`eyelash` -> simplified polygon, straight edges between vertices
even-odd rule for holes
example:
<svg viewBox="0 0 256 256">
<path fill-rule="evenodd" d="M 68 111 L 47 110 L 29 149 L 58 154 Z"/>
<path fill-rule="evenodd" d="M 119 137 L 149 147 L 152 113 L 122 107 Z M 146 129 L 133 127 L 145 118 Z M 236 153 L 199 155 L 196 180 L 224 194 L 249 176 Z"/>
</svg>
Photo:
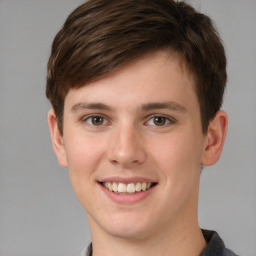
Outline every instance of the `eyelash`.
<svg viewBox="0 0 256 256">
<path fill-rule="evenodd" d="M 107 118 L 102 115 L 98 114 L 95 114 L 87 116 L 83 118 L 82 117 L 82 122 L 86 122 L 90 124 L 89 125 L 97 127 L 102 127 L 100 126 L 107 125 L 105 123 L 97 125 L 93 124 L 93 118 L 100 118 L 104 121 L 102 122 L 106 122 L 107 120 Z M 91 120 L 90 122 L 88 121 Z"/>
<path fill-rule="evenodd" d="M 147 121 L 143 124 L 148 125 L 150 125 L 156 127 L 165 127 L 168 125 L 174 124 L 177 122 L 174 118 L 167 116 L 159 114 L 154 114 L 147 117 Z M 87 116 L 83 118 L 82 117 L 82 122 L 85 122 L 88 123 L 90 126 L 99 127 L 105 126 L 112 123 L 103 115 L 99 114 L 94 114 L 92 115 Z M 154 118 L 162 118 L 164 119 L 164 123 L 162 125 L 150 124 L 150 121 L 154 122 Z M 98 125 L 94 124 L 93 123 L 93 118 L 98 118 L 102 119 L 103 123 Z"/>
<path fill-rule="evenodd" d="M 164 123 L 163 125 L 159 125 L 159 126 L 155 124 L 151 124 L 152 126 L 159 127 L 166 127 L 168 125 L 175 124 L 177 121 L 173 118 L 165 115 L 157 114 L 153 114 L 155 115 L 151 115 L 148 117 L 148 121 L 145 122 L 145 124 L 149 124 L 150 126 L 149 122 L 152 120 L 153 123 L 154 121 L 154 119 L 157 118 L 162 118 L 164 119 Z"/>
</svg>

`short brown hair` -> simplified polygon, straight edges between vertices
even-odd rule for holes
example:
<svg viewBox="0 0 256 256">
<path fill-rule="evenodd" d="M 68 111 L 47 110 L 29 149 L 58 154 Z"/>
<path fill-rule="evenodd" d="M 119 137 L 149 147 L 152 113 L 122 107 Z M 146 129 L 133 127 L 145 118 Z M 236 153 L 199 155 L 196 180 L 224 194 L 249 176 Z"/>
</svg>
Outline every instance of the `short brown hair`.
<svg viewBox="0 0 256 256">
<path fill-rule="evenodd" d="M 163 49 L 169 49 L 178 53 L 190 71 L 195 77 L 196 91 L 200 106 L 202 126 L 203 133 L 207 131 L 209 123 L 214 117 L 221 106 L 227 78 L 226 69 L 226 59 L 224 49 L 218 34 L 210 18 L 198 12 L 186 3 L 169 0 L 89 0 L 80 6 L 71 13 L 53 41 L 51 54 L 48 64 L 46 95 L 50 100 L 56 115 L 60 132 L 63 133 L 63 114 L 65 97 L 71 88 L 78 88 L 98 79 L 122 66 L 143 56 L 144 54 Z"/>
</svg>

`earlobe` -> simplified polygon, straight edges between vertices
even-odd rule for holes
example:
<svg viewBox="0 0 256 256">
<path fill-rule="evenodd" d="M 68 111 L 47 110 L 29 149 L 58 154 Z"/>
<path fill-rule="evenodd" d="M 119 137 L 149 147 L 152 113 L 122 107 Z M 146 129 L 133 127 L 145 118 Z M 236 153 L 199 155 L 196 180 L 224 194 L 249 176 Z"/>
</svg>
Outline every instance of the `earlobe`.
<svg viewBox="0 0 256 256">
<path fill-rule="evenodd" d="M 228 124 L 228 119 L 227 115 L 224 111 L 220 110 L 221 111 L 218 111 L 214 119 L 210 122 L 207 133 L 206 138 L 206 144 L 204 150 L 202 159 L 201 164 L 207 166 L 212 165 L 216 163 L 220 157 L 224 144 L 226 136 Z"/>
<path fill-rule="evenodd" d="M 64 167 L 67 167 L 67 161 L 65 149 L 63 141 L 63 137 L 60 132 L 58 126 L 56 117 L 55 113 L 53 109 L 50 109 L 48 113 L 48 123 L 52 141 L 53 148 L 58 160 L 59 164 Z"/>
</svg>

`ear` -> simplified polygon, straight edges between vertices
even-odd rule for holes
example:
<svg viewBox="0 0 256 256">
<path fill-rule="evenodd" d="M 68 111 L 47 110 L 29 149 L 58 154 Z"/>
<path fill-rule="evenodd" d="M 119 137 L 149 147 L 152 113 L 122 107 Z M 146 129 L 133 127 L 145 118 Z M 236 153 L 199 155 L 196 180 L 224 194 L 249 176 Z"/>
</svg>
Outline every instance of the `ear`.
<svg viewBox="0 0 256 256">
<path fill-rule="evenodd" d="M 207 166 L 212 165 L 216 163 L 220 157 L 224 144 L 226 136 L 228 124 L 228 119 L 227 115 L 224 111 L 220 110 L 221 111 L 218 111 L 214 119 L 210 122 L 207 133 L 206 138 L 206 144 L 204 150 L 202 159 L 201 164 Z"/>
<path fill-rule="evenodd" d="M 58 127 L 57 120 L 55 113 L 53 109 L 51 109 L 48 113 L 48 123 L 52 141 L 54 151 L 57 157 L 59 164 L 64 167 L 67 167 L 67 161 L 65 149 L 63 139 L 63 137 L 60 132 Z"/>
</svg>

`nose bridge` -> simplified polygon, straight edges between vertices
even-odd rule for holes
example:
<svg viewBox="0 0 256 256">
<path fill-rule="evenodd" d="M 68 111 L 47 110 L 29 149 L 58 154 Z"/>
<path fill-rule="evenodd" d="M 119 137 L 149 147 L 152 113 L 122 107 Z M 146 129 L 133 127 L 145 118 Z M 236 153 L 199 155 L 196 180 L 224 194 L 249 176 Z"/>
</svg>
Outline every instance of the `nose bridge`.
<svg viewBox="0 0 256 256">
<path fill-rule="evenodd" d="M 146 154 L 143 146 L 141 134 L 139 128 L 132 124 L 128 123 L 124 123 L 117 126 L 112 132 L 111 141 L 111 145 L 108 153 L 109 159 L 113 164 L 125 166 L 130 166 L 140 164 L 145 160 Z"/>
</svg>

